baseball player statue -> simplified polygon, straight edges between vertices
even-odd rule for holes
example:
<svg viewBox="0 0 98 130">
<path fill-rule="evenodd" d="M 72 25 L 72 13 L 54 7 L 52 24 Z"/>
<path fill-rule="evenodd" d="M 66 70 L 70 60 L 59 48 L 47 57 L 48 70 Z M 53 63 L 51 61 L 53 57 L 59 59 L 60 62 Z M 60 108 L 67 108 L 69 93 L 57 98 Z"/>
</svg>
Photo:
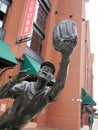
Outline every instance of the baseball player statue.
<svg viewBox="0 0 98 130">
<path fill-rule="evenodd" d="M 67 76 L 67 71 L 70 60 L 71 55 L 77 43 L 77 29 L 76 25 L 73 21 L 69 20 L 64 20 L 66 21 L 62 21 L 55 26 L 53 32 L 53 44 L 55 49 L 61 53 L 61 58 L 59 70 L 56 78 L 56 82 L 52 84 L 53 76 L 53 75 L 55 71 L 55 67 L 52 62 L 46 61 L 42 63 L 39 71 L 36 75 L 28 76 L 26 74 L 28 70 L 24 70 L 19 72 L 14 78 L 15 79 L 11 80 L 2 86 L 0 88 L 0 99 L 9 98 L 10 98 L 14 99 L 13 103 L 0 117 L 0 130 L 22 130 L 23 127 L 41 113 L 42 110 L 49 104 L 57 100 L 59 96 L 65 85 L 66 80 Z M 51 87 L 48 86 L 51 85 Z"/>
</svg>

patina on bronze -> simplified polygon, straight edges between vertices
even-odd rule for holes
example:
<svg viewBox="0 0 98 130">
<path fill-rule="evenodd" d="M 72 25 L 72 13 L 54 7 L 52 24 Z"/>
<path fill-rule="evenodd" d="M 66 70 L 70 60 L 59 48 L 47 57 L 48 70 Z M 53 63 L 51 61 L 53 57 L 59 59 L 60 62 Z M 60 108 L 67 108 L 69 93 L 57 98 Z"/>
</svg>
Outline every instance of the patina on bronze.
<svg viewBox="0 0 98 130">
<path fill-rule="evenodd" d="M 60 67 L 56 78 L 56 82 L 54 84 L 51 82 L 53 78 L 53 75 L 55 71 L 55 67 L 54 67 L 53 63 L 46 61 L 42 64 L 40 69 L 37 75 L 30 76 L 26 76 L 26 72 L 29 70 L 20 71 L 15 77 L 15 78 L 4 85 L 0 88 L 0 97 L 1 99 L 6 98 L 13 98 L 14 100 L 13 104 L 7 109 L 5 113 L 1 115 L 0 120 L 0 130 L 21 130 L 26 124 L 32 120 L 38 115 L 39 115 L 44 108 L 49 104 L 57 100 L 61 92 L 64 87 L 67 76 L 67 69 L 70 61 L 70 57 L 77 43 L 77 32 L 76 25 L 73 21 L 67 20 L 63 21 L 62 21 L 54 27 L 53 34 L 53 44 L 55 49 L 61 53 L 61 58 Z M 49 85 L 54 85 L 50 87 Z"/>
</svg>

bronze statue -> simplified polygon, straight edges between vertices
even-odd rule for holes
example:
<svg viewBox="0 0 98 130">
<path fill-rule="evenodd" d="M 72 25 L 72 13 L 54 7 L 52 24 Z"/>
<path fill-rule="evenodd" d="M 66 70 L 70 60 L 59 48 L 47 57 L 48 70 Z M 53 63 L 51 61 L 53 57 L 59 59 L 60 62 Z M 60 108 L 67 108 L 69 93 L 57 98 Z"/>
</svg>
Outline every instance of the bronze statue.
<svg viewBox="0 0 98 130">
<path fill-rule="evenodd" d="M 39 115 L 44 108 L 49 104 L 57 100 L 61 92 L 64 87 L 65 82 L 67 77 L 67 71 L 68 65 L 70 61 L 70 57 L 74 48 L 75 48 L 77 41 L 77 32 L 76 25 L 73 21 L 67 20 L 65 20 L 56 25 L 53 31 L 53 42 L 54 48 L 58 51 L 60 51 L 62 58 L 60 63 L 60 67 L 56 78 L 56 82 L 54 84 L 51 82 L 53 78 L 53 75 L 55 71 L 55 66 L 50 62 L 46 61 L 43 63 L 42 64 L 40 69 L 36 76 L 34 75 L 30 77 L 26 76 L 26 72 L 29 70 L 20 71 L 15 77 L 15 78 L 4 85 L 0 88 L 0 97 L 1 99 L 6 98 L 13 98 L 14 100 L 13 104 L 7 109 L 5 113 L 1 115 L 0 120 L 0 130 L 21 130 L 26 124 L 32 120 L 38 115 Z M 51 87 L 49 87 L 49 85 L 54 85 Z"/>
</svg>

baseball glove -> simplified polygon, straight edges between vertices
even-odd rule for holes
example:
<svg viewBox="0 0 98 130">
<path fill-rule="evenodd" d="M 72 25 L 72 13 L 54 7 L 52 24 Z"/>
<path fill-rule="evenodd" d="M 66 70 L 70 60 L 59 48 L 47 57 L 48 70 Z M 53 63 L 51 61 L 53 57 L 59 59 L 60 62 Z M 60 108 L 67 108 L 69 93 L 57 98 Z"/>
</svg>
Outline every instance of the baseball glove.
<svg viewBox="0 0 98 130">
<path fill-rule="evenodd" d="M 53 34 L 53 42 L 54 48 L 58 51 L 62 52 L 66 51 L 64 52 L 68 51 L 70 53 L 72 52 L 76 45 L 78 39 L 77 32 L 76 24 L 72 21 L 70 20 L 64 20 L 66 21 L 62 21 L 54 27 Z"/>
</svg>

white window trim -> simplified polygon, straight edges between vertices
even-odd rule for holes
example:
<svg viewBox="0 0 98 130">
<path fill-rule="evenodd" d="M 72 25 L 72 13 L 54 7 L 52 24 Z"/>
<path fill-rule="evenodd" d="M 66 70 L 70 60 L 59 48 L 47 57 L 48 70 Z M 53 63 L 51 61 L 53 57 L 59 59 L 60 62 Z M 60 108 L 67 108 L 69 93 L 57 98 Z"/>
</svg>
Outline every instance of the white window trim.
<svg viewBox="0 0 98 130">
<path fill-rule="evenodd" d="M 6 14 L 7 10 L 8 6 L 7 8 L 7 5 L 0 1 L 0 11 L 1 11 Z"/>
<path fill-rule="evenodd" d="M 0 28 L 4 27 L 3 26 L 3 22 L 4 21 L 0 20 Z"/>
</svg>

